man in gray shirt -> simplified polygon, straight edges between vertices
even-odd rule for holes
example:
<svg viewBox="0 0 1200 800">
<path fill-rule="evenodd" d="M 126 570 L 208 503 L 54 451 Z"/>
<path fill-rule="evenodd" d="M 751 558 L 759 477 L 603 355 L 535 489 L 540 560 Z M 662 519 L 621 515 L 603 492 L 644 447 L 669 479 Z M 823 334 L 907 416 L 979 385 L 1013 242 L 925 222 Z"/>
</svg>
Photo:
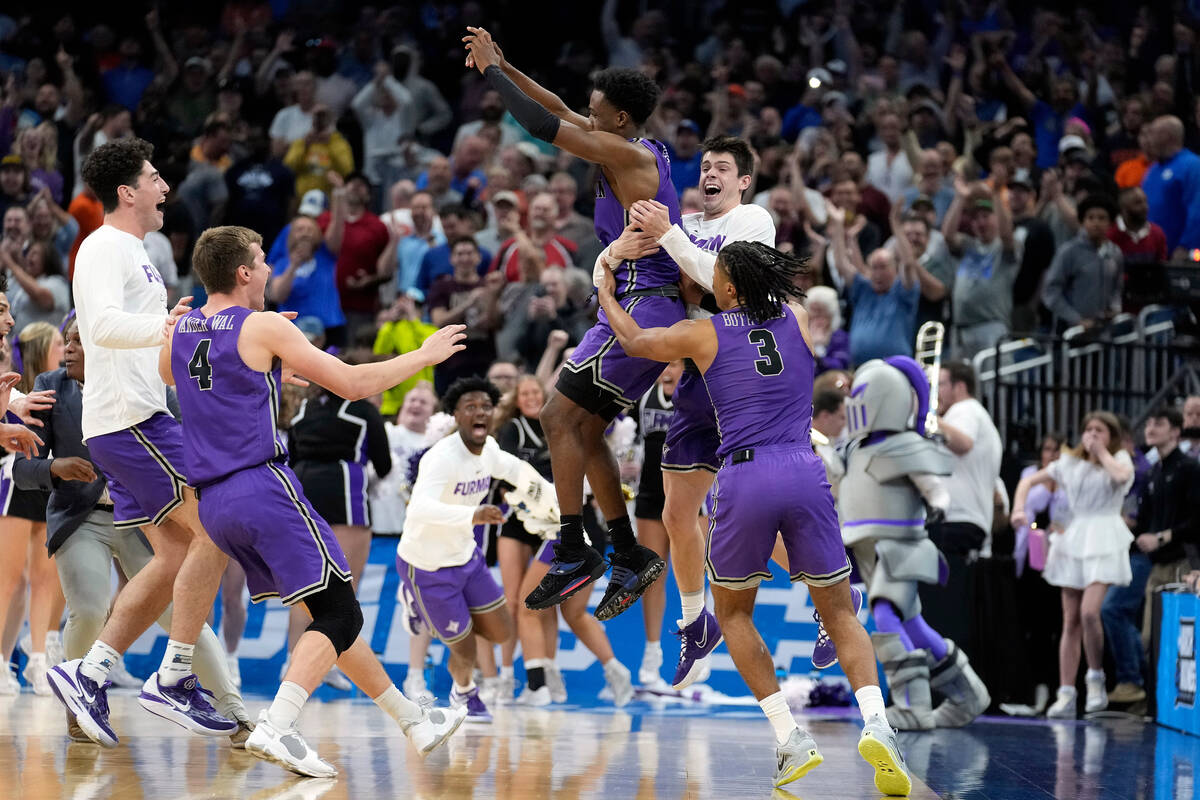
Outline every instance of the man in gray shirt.
<svg viewBox="0 0 1200 800">
<path fill-rule="evenodd" d="M 1119 248 L 1106 237 L 1115 215 L 1114 203 L 1105 195 L 1090 195 L 1080 202 L 1077 213 L 1082 228 L 1077 235 L 1058 249 L 1048 271 L 1043 291 L 1043 302 L 1053 314 L 1056 332 L 1077 325 L 1092 327 L 1121 310 L 1121 280 L 1123 257 Z"/>
<path fill-rule="evenodd" d="M 992 346 L 1009 333 L 1013 302 L 1013 287 L 1019 265 L 1013 242 L 1012 218 L 1006 203 L 983 195 L 958 176 L 955 181 L 955 197 L 943 222 L 942 231 L 951 254 L 958 259 L 952 294 L 954 331 L 954 358 L 969 361 L 981 350 Z M 971 202 L 971 236 L 960 234 L 959 229 L 963 208 L 972 194 L 977 194 Z"/>
</svg>

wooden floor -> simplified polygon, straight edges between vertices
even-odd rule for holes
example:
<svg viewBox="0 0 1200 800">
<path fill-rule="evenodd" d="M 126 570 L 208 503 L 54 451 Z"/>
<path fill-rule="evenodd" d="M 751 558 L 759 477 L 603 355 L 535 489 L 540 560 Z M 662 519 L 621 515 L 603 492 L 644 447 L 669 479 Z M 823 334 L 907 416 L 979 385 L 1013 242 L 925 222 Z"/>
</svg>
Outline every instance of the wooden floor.
<svg viewBox="0 0 1200 800">
<path fill-rule="evenodd" d="M 702 708 L 664 709 L 637 702 L 623 710 L 497 708 L 493 725 L 465 725 L 449 744 L 423 761 L 407 743 L 397 727 L 372 704 L 360 702 L 309 703 L 299 724 L 309 743 L 341 771 L 337 780 L 302 779 L 228 746 L 225 741 L 199 738 L 142 710 L 132 694 L 110 693 L 113 726 L 123 741 L 117 750 L 67 742 L 63 709 L 55 699 L 36 697 L 26 692 L 15 698 L 0 698 L 0 799 L 48 800 L 230 798 L 309 800 L 351 798 L 614 798 L 721 798 L 770 797 L 775 766 L 772 731 L 756 707 L 719 711 Z M 818 769 L 773 796 L 820 799 L 878 798 L 871 770 L 856 754 L 859 726 L 852 717 L 803 720 L 817 740 L 826 761 Z M 915 776 L 913 800 L 937 797 Z M 266 704 L 260 700 L 248 703 L 253 716 Z"/>
</svg>

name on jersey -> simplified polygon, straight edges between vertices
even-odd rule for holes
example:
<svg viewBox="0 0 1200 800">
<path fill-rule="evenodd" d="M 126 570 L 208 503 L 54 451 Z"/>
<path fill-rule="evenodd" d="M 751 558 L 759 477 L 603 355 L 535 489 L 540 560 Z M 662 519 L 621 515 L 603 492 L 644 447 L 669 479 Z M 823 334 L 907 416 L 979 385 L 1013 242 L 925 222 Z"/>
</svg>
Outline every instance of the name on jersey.
<svg viewBox="0 0 1200 800">
<path fill-rule="evenodd" d="M 490 487 L 491 480 L 490 476 L 474 479 L 474 480 L 457 483 L 454 489 L 454 495 L 469 496 L 484 493 L 488 491 Z"/>
<path fill-rule="evenodd" d="M 707 238 L 701 238 L 689 233 L 689 238 L 699 249 L 715 253 L 720 251 L 723 247 L 726 240 L 726 235 L 722 234 Z"/>
<path fill-rule="evenodd" d="M 726 327 L 761 327 L 761 323 L 754 323 L 744 312 L 736 311 L 729 311 L 722 314 Z M 781 314 L 773 319 L 779 319 L 785 315 Z"/>
<path fill-rule="evenodd" d="M 642 423 L 643 431 L 648 434 L 665 432 L 669 427 L 674 410 L 652 409 L 644 409 L 642 417 Z"/>
<path fill-rule="evenodd" d="M 215 315 L 207 319 L 199 317 L 185 317 L 177 323 L 183 333 L 201 333 L 215 331 L 230 331 L 234 329 L 234 317 L 230 315 Z"/>
</svg>

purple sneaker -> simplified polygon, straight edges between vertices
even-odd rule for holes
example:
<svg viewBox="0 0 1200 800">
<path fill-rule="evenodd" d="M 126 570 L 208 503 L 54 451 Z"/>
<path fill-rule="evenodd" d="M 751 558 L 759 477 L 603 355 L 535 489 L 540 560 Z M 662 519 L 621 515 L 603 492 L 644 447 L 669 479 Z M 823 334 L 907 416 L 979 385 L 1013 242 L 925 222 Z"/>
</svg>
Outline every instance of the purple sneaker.
<svg viewBox="0 0 1200 800">
<path fill-rule="evenodd" d="M 812 656 L 812 664 L 817 669 L 826 669 L 838 663 L 836 648 L 826 631 L 818 612 L 814 610 L 813 615 L 814 620 L 819 626 L 817 641 Z M 851 591 L 853 607 L 856 615 L 861 611 L 863 604 L 863 596 L 860 590 L 852 586 Z"/>
<path fill-rule="evenodd" d="M 723 640 L 723 635 L 715 617 L 705 607 L 698 618 L 686 626 L 679 620 L 680 629 L 674 633 L 681 639 L 681 650 L 672 686 L 676 690 L 682 689 L 697 681 L 701 681 L 707 678 L 710 671 L 708 657 Z"/>
<path fill-rule="evenodd" d="M 175 686 L 160 686 L 157 670 L 146 682 L 138 699 L 144 708 L 154 714 L 177 724 L 194 733 L 209 736 L 229 736 L 238 729 L 238 723 L 223 716 L 216 711 L 209 700 L 213 695 L 201 687 L 195 674 L 186 677 Z"/>
<path fill-rule="evenodd" d="M 456 689 L 452 689 L 450 696 L 450 703 L 452 708 L 466 707 L 467 713 L 464 721 L 468 723 L 491 723 L 493 718 L 489 710 L 480 697 L 478 686 L 465 693 L 459 693 Z"/>
<path fill-rule="evenodd" d="M 73 715 L 78 726 L 91 740 L 104 747 L 113 748 L 120 742 L 108 722 L 109 710 L 105 691 L 111 684 L 107 681 L 100 685 L 78 671 L 83 659 L 75 659 L 55 666 L 47 672 L 47 678 L 55 694 Z"/>
</svg>

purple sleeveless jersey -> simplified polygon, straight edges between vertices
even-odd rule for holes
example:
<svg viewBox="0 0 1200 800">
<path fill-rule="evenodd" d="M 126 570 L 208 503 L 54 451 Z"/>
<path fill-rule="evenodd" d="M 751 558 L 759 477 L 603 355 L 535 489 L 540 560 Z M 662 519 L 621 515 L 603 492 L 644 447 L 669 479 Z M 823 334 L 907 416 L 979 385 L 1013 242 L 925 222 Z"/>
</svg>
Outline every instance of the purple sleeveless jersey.
<svg viewBox="0 0 1200 800">
<path fill-rule="evenodd" d="M 712 318 L 718 340 L 717 355 L 703 376 L 715 410 L 722 443 L 717 454 L 723 458 L 736 450 L 770 445 L 794 443 L 811 449 L 812 390 L 815 372 L 814 358 L 801 333 L 794 313 L 785 305 L 782 316 L 756 325 L 740 310 L 725 311 Z"/>
<path fill-rule="evenodd" d="M 233 473 L 270 462 L 286 462 L 287 452 L 277 429 L 281 372 L 278 359 L 269 373 L 252 370 L 242 360 L 237 348 L 242 325 L 252 310 L 235 305 L 206 318 L 200 309 L 194 309 L 178 321 L 172 343 L 171 366 L 183 419 L 184 461 L 186 475 L 191 486 L 202 487 L 218 482 Z"/>
<path fill-rule="evenodd" d="M 648 289 L 677 284 L 680 279 L 679 268 L 663 248 L 657 252 L 640 260 L 623 262 L 614 272 L 617 283 L 617 294 L 621 295 L 635 290 Z M 601 171 L 596 183 L 594 217 L 595 233 L 605 247 L 619 237 L 629 221 L 627 210 L 621 204 Z M 635 139 L 655 155 L 659 176 L 659 186 L 654 198 L 668 208 L 671 224 L 680 224 L 681 218 L 677 194 L 670 177 L 670 162 L 665 146 L 655 140 Z"/>
</svg>

